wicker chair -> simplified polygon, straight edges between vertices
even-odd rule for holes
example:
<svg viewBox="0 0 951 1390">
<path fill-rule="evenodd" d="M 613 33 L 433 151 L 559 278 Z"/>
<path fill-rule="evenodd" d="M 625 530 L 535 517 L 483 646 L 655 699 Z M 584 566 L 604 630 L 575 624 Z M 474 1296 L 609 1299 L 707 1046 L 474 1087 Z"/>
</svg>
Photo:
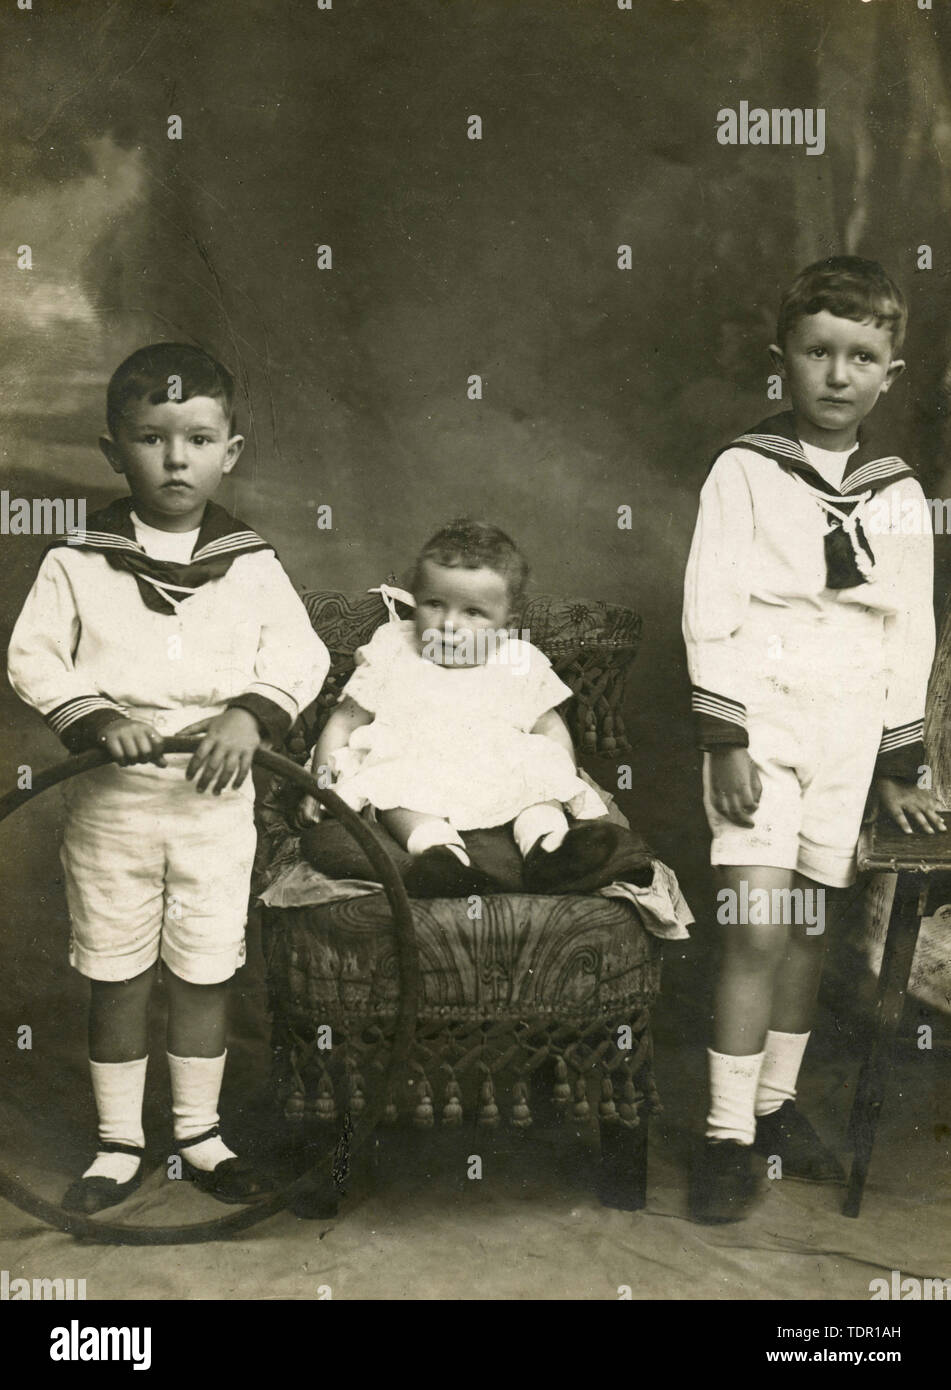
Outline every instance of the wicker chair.
<svg viewBox="0 0 951 1390">
<path fill-rule="evenodd" d="M 505 1117 L 519 1130 L 533 1124 L 532 1106 L 582 1122 L 589 1116 L 589 1082 L 595 1083 L 602 1150 L 598 1186 L 603 1202 L 633 1210 L 646 1201 L 647 1116 L 659 1106 L 652 1071 L 650 1008 L 659 990 L 660 946 L 628 904 L 602 895 L 547 897 L 502 892 L 476 901 L 432 899 L 412 903 L 420 963 L 420 1003 L 412 1053 L 400 1079 L 385 1097 L 384 1125 L 408 1118 L 419 1130 L 472 1124 L 494 1130 Z M 274 1084 L 284 1117 L 303 1131 L 343 1125 L 361 1112 L 386 1071 L 399 991 L 394 935 L 386 897 L 377 893 L 317 905 L 263 908 L 264 941 L 273 1029 Z M 529 602 L 517 625 L 545 652 L 575 695 L 564 711 L 581 754 L 622 754 L 627 745 L 621 713 L 625 676 L 640 639 L 641 619 L 625 608 L 540 596 Z M 331 652 L 332 669 L 311 723 L 296 731 L 289 752 L 302 760 L 353 669 L 354 652 L 388 616 L 380 598 L 318 591 L 304 596 L 313 625 Z M 291 812 L 298 793 L 274 785 L 259 789 L 259 868 L 270 883 L 300 857 Z"/>
</svg>

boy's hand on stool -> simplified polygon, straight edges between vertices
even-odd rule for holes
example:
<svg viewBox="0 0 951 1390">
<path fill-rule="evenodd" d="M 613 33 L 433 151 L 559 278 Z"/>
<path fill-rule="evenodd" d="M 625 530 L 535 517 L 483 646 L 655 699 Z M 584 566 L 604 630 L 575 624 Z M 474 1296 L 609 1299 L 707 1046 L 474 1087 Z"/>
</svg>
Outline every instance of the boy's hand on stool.
<svg viewBox="0 0 951 1390">
<path fill-rule="evenodd" d="M 884 777 L 876 779 L 875 785 L 878 792 L 880 806 L 886 811 L 905 833 L 911 834 L 919 827 L 929 834 L 946 831 L 946 826 L 931 790 L 922 788 L 913 783 Z M 918 825 L 911 824 L 912 818 Z"/>
<path fill-rule="evenodd" d="M 710 752 L 710 790 L 713 807 L 722 815 L 735 824 L 753 826 L 753 814 L 761 801 L 762 785 L 758 772 L 746 748 L 734 746 L 713 748 Z"/>
<path fill-rule="evenodd" d="M 239 788 L 249 775 L 255 750 L 262 746 L 263 739 L 258 721 L 250 712 L 239 707 L 232 707 L 220 715 L 203 720 L 177 732 L 180 737 L 203 734 L 204 738 L 193 755 L 186 770 L 186 777 L 191 780 L 197 777 L 196 791 L 205 792 L 214 781 L 213 794 L 218 795 L 233 781 L 233 789 Z"/>
<path fill-rule="evenodd" d="M 164 740 L 151 726 L 143 722 L 123 717 L 105 726 L 97 736 L 97 741 L 114 761 L 122 765 L 151 761 L 160 766 L 167 766 L 163 756 Z"/>
</svg>

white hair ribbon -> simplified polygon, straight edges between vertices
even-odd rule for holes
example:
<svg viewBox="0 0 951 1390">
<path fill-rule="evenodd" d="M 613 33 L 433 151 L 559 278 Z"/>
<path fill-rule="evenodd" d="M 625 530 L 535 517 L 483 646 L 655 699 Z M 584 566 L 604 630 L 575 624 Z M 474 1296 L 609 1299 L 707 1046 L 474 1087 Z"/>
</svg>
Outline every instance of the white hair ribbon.
<svg viewBox="0 0 951 1390">
<path fill-rule="evenodd" d="M 379 587 L 368 589 L 368 593 L 379 593 L 387 609 L 390 622 L 402 621 L 396 607 L 397 602 L 415 608 L 416 604 L 415 599 L 407 590 L 383 582 Z"/>
</svg>

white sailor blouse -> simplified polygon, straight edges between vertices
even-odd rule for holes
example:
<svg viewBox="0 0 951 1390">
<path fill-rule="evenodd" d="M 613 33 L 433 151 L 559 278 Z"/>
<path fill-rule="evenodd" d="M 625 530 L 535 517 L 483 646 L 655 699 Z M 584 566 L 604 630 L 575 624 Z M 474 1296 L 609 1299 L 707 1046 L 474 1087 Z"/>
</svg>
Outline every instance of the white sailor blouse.
<svg viewBox="0 0 951 1390">
<path fill-rule="evenodd" d="M 18 695 L 39 711 L 71 752 L 94 745 L 103 726 L 121 716 L 144 719 L 166 735 L 233 706 L 251 711 L 271 741 L 280 742 L 302 709 L 317 696 L 329 669 L 329 654 L 310 624 L 307 612 L 272 548 L 255 532 L 212 503 L 207 506 L 191 560 L 186 565 L 150 557 L 136 541 L 130 499 L 125 497 L 89 517 L 86 532 L 56 541 L 48 550 L 13 631 L 8 654 L 9 680 Z"/>
<path fill-rule="evenodd" d="M 736 639 L 752 598 L 777 606 L 842 604 L 857 605 L 882 615 L 887 695 L 876 774 L 914 780 L 925 758 L 922 740 L 927 685 L 934 653 L 933 546 L 928 505 L 911 467 L 895 456 L 878 457 L 863 442 L 849 458 L 838 490 L 811 466 L 796 433 L 791 412 L 770 418 L 717 454 L 701 492 L 699 514 L 687 565 L 683 624 L 699 747 L 747 746 L 745 675 Z"/>
</svg>

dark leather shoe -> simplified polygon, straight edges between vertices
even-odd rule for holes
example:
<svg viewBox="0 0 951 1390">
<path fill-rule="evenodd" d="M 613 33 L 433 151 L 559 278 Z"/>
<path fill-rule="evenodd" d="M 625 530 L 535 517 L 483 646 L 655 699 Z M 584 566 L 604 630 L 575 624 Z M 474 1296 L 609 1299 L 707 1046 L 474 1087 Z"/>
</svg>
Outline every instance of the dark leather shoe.
<svg viewBox="0 0 951 1390">
<path fill-rule="evenodd" d="M 404 885 L 410 898 L 460 898 L 499 892 L 499 887 L 494 880 L 473 865 L 465 866 L 454 853 L 444 845 L 437 845 L 418 855 L 403 876 Z"/>
<path fill-rule="evenodd" d="M 526 891 L 539 894 L 576 893 L 589 892 L 618 880 L 645 886 L 650 884 L 653 872 L 649 854 L 639 839 L 628 829 L 609 821 L 599 820 L 572 825 L 558 849 L 545 851 L 540 839 L 525 858 L 523 874 Z"/>
<path fill-rule="evenodd" d="M 837 1158 L 823 1143 L 807 1119 L 797 1108 L 794 1101 L 788 1099 L 776 1112 L 757 1118 L 754 1148 L 757 1153 L 769 1157 L 777 1154 L 782 1163 L 782 1176 L 820 1183 L 845 1183 L 845 1173 Z"/>
<path fill-rule="evenodd" d="M 101 1148 L 100 1152 L 123 1152 L 140 1156 L 140 1167 L 132 1179 L 120 1184 L 115 1180 L 101 1176 L 83 1177 L 72 1184 L 64 1195 L 61 1205 L 65 1210 L 91 1215 L 122 1202 L 138 1188 L 142 1180 L 141 1155 L 145 1152 L 125 1145 L 108 1145 Z"/>
<path fill-rule="evenodd" d="M 178 1155 L 182 1161 L 182 1176 L 193 1183 L 202 1191 L 225 1203 L 232 1204 L 246 1204 L 260 1200 L 273 1192 L 273 1186 L 247 1161 L 236 1156 L 220 1161 L 213 1170 L 202 1170 L 189 1163 L 187 1157 L 187 1150 L 209 1139 L 221 1136 L 218 1124 L 211 1128 L 186 1140 L 178 1141 Z"/>
<path fill-rule="evenodd" d="M 733 1140 L 718 1141 L 707 1139 L 696 1154 L 691 1178 L 690 1201 L 690 1215 L 694 1221 L 703 1224 L 719 1224 L 742 1220 L 747 1216 L 756 1196 L 756 1181 L 752 1161 L 752 1148 Z"/>
<path fill-rule="evenodd" d="M 227 1204 L 247 1204 L 261 1200 L 273 1192 L 273 1186 L 246 1160 L 236 1157 L 223 1160 L 211 1171 L 201 1170 L 190 1164 L 182 1154 L 183 1164 L 183 1176 L 193 1183 L 202 1191 Z"/>
</svg>

